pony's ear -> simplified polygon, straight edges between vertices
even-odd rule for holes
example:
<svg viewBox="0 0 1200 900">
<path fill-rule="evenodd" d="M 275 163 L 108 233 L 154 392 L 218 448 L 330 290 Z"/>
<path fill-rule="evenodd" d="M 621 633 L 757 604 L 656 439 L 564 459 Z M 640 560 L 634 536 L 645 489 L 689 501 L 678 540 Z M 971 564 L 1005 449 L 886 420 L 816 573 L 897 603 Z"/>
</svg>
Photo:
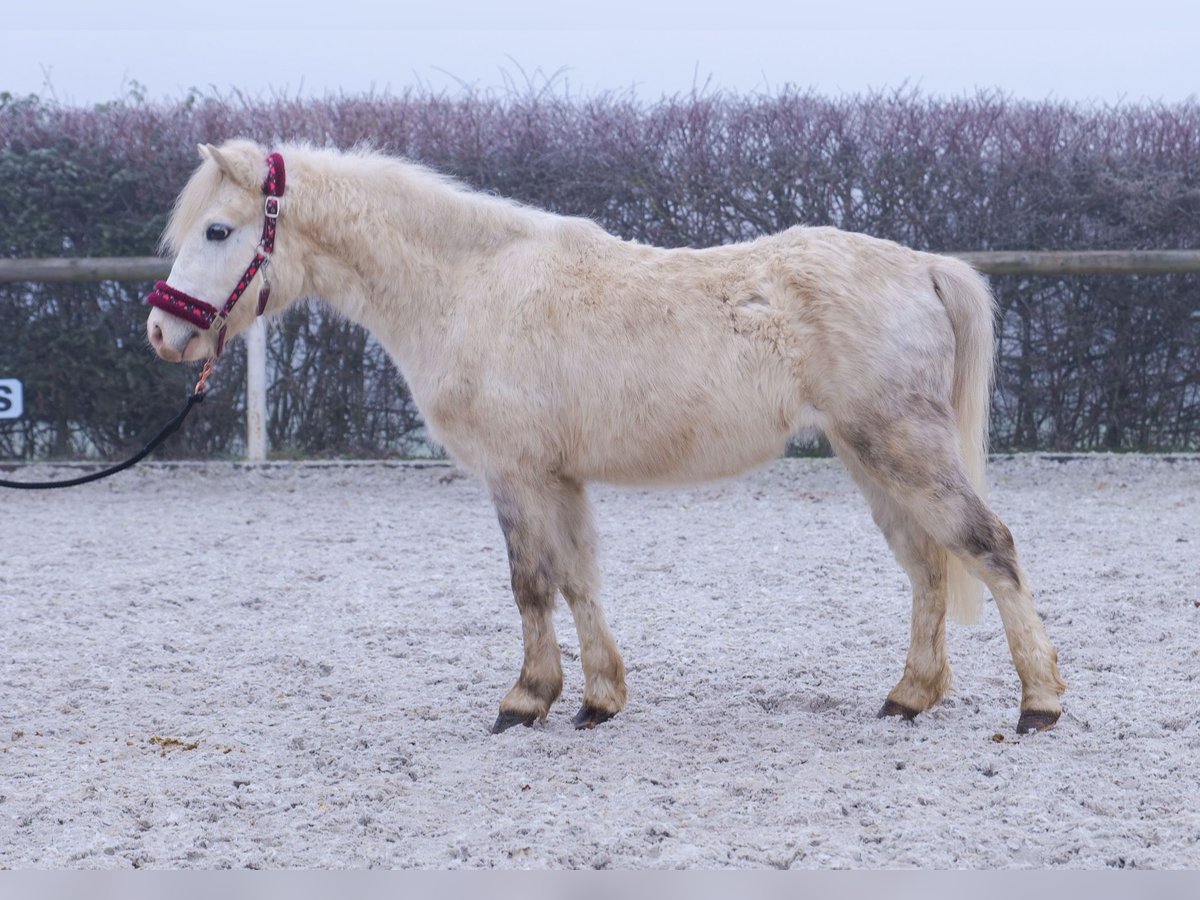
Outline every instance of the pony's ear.
<svg viewBox="0 0 1200 900">
<path fill-rule="evenodd" d="M 232 161 L 219 149 L 212 145 L 206 145 L 206 149 L 209 156 L 218 166 L 221 171 L 227 176 L 236 181 L 236 172 Z"/>
<path fill-rule="evenodd" d="M 218 167 L 222 174 L 236 184 L 249 189 L 256 189 L 262 180 L 263 154 L 255 145 L 244 141 L 231 141 L 222 148 L 209 144 L 198 145 L 198 151 L 203 159 L 213 161 Z"/>
</svg>

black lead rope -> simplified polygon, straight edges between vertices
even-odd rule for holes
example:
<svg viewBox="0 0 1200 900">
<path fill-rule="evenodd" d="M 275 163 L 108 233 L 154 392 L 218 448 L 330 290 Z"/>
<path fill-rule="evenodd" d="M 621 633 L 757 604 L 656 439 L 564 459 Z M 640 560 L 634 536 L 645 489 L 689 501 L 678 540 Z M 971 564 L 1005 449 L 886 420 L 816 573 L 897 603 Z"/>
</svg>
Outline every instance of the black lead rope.
<svg viewBox="0 0 1200 900">
<path fill-rule="evenodd" d="M 0 479 L 0 487 L 17 489 L 34 490 L 61 488 L 76 486 L 102 479 L 120 472 L 134 465 L 156 449 L 172 434 L 180 427 L 194 406 L 204 400 L 205 391 L 198 385 L 194 393 L 188 398 L 186 406 L 139 452 L 127 460 L 107 469 L 69 480 L 41 482 L 19 482 Z"/>
</svg>

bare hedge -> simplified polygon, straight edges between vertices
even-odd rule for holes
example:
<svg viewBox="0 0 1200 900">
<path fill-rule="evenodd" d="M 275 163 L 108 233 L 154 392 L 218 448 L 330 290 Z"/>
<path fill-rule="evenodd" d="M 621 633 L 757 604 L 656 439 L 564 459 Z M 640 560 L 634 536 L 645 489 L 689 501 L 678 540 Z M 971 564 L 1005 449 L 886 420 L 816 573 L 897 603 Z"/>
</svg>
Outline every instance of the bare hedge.
<svg viewBox="0 0 1200 900">
<path fill-rule="evenodd" d="M 670 246 L 703 246 L 740 240 L 799 224 L 831 224 L 931 250 L 1188 248 L 1200 246 L 1200 104 L 1101 107 L 1019 102 L 994 94 L 939 100 L 908 92 L 832 99 L 801 91 L 749 97 L 698 94 L 649 103 L 619 94 L 577 99 L 533 90 L 525 96 L 407 94 L 302 100 L 191 96 L 170 105 L 132 99 L 85 110 L 0 93 L 0 243 L 7 256 L 113 256 L 153 254 L 172 200 L 196 162 L 195 143 L 245 135 L 265 143 L 298 139 L 342 147 L 365 143 L 430 164 L 474 186 L 565 213 L 590 216 L 620 236 Z M 993 279 L 1002 314 L 992 442 L 997 449 L 1179 450 L 1200 448 L 1200 283 L 1195 275 Z M 178 406 L 192 373 L 155 363 L 143 340 L 145 283 L 96 285 L 0 285 L 0 377 L 21 377 L 27 388 L 27 416 L 0 426 L 0 458 L 117 454 L 143 438 Z M 421 449 L 421 423 L 401 379 L 379 347 L 364 332 L 313 307 L 289 314 L 270 339 L 269 440 L 282 454 L 391 456 Z M 221 368 L 214 405 L 169 446 L 179 456 L 235 454 L 241 452 L 241 355 L 237 345 Z"/>
</svg>

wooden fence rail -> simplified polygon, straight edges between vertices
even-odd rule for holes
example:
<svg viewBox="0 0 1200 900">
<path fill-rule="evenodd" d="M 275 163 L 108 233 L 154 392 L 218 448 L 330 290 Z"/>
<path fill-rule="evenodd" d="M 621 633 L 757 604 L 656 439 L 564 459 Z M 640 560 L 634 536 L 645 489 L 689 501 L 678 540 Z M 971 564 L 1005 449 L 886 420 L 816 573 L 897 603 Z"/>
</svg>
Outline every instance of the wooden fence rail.
<svg viewBox="0 0 1200 900">
<path fill-rule="evenodd" d="M 946 253 L 967 261 L 986 274 L 1052 276 L 1079 275 L 1149 275 L 1200 271 L 1200 249 L 1186 250 L 1018 251 L 963 251 Z M 171 261 L 158 257 L 109 258 L 23 259 L 0 259 L 0 282 L 64 282 L 141 280 L 151 281 L 167 277 Z"/>
<path fill-rule="evenodd" d="M 170 271 L 171 261 L 160 257 L 95 257 L 89 258 L 0 259 L 0 282 L 57 282 L 120 281 L 138 280 L 153 281 L 166 278 Z"/>
<path fill-rule="evenodd" d="M 970 263 L 986 275 L 1025 275 L 1048 276 L 1073 275 L 1153 275 L 1190 272 L 1200 272 L 1200 249 L 1187 250 L 1132 250 L 1074 251 L 976 251 L 947 253 Z"/>
</svg>

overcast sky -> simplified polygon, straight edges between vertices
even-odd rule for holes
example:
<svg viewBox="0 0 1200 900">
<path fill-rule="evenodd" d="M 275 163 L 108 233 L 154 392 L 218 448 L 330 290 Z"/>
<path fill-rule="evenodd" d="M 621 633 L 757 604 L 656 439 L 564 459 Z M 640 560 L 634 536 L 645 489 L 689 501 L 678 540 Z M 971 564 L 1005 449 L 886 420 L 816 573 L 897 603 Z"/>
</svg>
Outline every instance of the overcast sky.
<svg viewBox="0 0 1200 900">
<path fill-rule="evenodd" d="M 192 88 L 266 96 L 397 92 L 421 84 L 439 90 L 494 90 L 553 78 L 556 89 L 578 95 L 630 89 L 646 100 L 703 86 L 733 92 L 773 92 L 789 84 L 834 95 L 909 85 L 931 95 L 959 95 L 992 88 L 1020 98 L 1112 102 L 1148 100 L 1175 102 L 1200 96 L 1200 3 L 1056 3 L 920 0 L 886 3 L 834 0 L 822 4 L 736 0 L 655 3 L 651 0 L 592 0 L 575 8 L 566 0 L 450 0 L 441 4 L 355 0 L 204 0 L 191 4 L 80 0 L 67 2 L 16 0 L 16 10 L 6 9 L 0 40 L 0 92 L 52 96 L 69 105 L 115 100 L 140 84 L 150 99 L 178 99 Z"/>
</svg>

